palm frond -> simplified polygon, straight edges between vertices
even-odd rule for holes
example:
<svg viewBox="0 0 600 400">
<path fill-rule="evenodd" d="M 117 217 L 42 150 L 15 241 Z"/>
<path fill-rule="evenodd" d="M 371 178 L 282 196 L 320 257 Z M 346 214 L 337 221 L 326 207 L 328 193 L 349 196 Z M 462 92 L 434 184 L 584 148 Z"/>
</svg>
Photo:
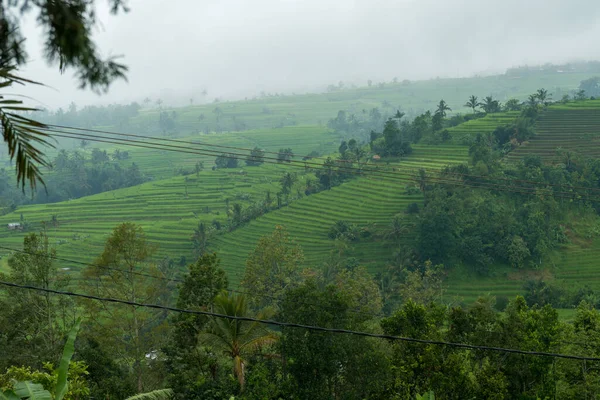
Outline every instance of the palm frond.
<svg viewBox="0 0 600 400">
<path fill-rule="evenodd" d="M 6 99 L 0 94 L 0 128 L 4 142 L 7 144 L 9 156 L 11 160 L 15 159 L 15 167 L 17 175 L 17 183 L 24 191 L 27 180 L 31 189 L 35 190 L 37 182 L 44 184 L 39 166 L 49 166 L 44 157 L 44 153 L 40 150 L 39 146 L 55 147 L 48 141 L 49 135 L 43 131 L 48 127 L 44 124 L 16 113 L 33 112 L 40 109 L 24 106 L 22 100 Z M 42 85 L 39 83 L 13 74 L 14 67 L 0 68 L 0 88 L 7 88 L 14 84 L 31 84 Z"/>
<path fill-rule="evenodd" d="M 150 392 L 138 394 L 127 398 L 126 400 L 170 400 L 174 398 L 174 393 L 172 389 L 161 389 L 155 390 Z"/>
</svg>

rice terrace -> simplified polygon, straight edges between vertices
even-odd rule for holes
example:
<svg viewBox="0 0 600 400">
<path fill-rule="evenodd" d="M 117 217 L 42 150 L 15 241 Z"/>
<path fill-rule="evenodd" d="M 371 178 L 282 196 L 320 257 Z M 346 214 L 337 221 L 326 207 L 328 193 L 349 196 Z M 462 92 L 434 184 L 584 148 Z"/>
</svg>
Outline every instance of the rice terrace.
<svg viewBox="0 0 600 400">
<path fill-rule="evenodd" d="M 0 148 L 0 400 L 269 400 L 600 399 L 600 61 L 581 61 L 594 55 L 600 5 L 529 4 L 449 2 L 442 7 L 424 2 L 365 2 L 247 2 L 166 2 L 110 0 L 96 11 L 93 0 L 0 1 L 0 128 L 4 143 Z M 37 64 L 24 15 L 36 11 L 45 68 Z M 105 42 L 130 50 L 131 64 L 106 54 Z M 133 11 L 120 24 L 105 23 L 128 12 Z M 556 62 L 522 64 L 543 57 Z"/>
</svg>

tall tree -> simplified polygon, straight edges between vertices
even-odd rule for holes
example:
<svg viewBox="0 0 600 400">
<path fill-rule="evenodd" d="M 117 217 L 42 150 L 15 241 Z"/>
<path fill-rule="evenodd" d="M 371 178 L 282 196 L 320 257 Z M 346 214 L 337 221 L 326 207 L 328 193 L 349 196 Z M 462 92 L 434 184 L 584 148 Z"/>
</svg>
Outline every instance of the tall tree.
<svg viewBox="0 0 600 400">
<path fill-rule="evenodd" d="M 161 274 L 151 260 L 156 248 L 148 242 L 142 228 L 132 223 L 123 223 L 115 228 L 112 234 L 107 240 L 103 252 L 93 265 L 86 268 L 83 273 L 86 292 L 97 296 L 115 298 L 142 303 L 158 303 L 160 298 L 165 295 L 165 286 L 156 284 L 156 278 L 162 278 Z M 147 354 L 156 349 L 161 340 L 157 332 L 165 318 L 164 312 L 133 306 L 113 305 L 103 302 L 88 301 L 84 303 L 89 321 L 98 341 L 113 349 L 114 354 L 129 365 L 134 371 L 138 393 L 148 389 L 154 389 L 153 383 L 146 380 L 147 366 Z"/>
<path fill-rule="evenodd" d="M 441 99 L 438 105 L 435 113 L 441 116 L 441 118 L 445 118 L 446 116 L 446 112 L 449 111 L 453 111 L 443 99 Z"/>
<path fill-rule="evenodd" d="M 39 362 L 55 360 L 56 355 L 62 346 L 62 340 L 67 331 L 66 327 L 74 324 L 76 312 L 75 305 L 69 298 L 54 296 L 49 293 L 19 290 L 10 288 L 0 301 L 0 345 L 3 355 L 0 359 L 0 370 L 4 363 L 32 365 L 40 367 Z M 9 273 L 5 279 L 18 284 L 32 285 L 46 289 L 63 290 L 69 283 L 68 276 L 61 272 L 55 263 L 56 251 L 50 248 L 47 235 L 43 232 L 39 234 L 29 234 L 24 239 L 22 252 L 15 253 L 8 260 Z"/>
<path fill-rule="evenodd" d="M 538 89 L 535 95 L 543 105 L 546 105 L 547 101 L 548 100 L 549 100 L 551 96 L 546 89 L 542 88 L 540 89 Z"/>
<path fill-rule="evenodd" d="M 492 96 L 487 96 L 483 99 L 485 100 L 480 104 L 483 109 L 486 113 L 495 113 L 500 111 L 501 110 L 501 106 L 498 100 L 494 100 Z"/>
<path fill-rule="evenodd" d="M 474 114 L 476 112 L 476 108 L 480 106 L 480 104 L 478 101 L 478 97 L 474 95 L 471 95 L 468 100 L 465 104 L 465 106 L 471 108 Z"/>
<path fill-rule="evenodd" d="M 223 354 L 230 358 L 233 364 L 233 373 L 243 391 L 245 381 L 246 368 L 249 355 L 268 345 L 276 342 L 277 336 L 264 325 L 257 322 L 236 320 L 219 317 L 211 317 L 205 332 L 200 334 L 199 339 L 200 343 L 211 348 L 215 352 Z M 240 294 L 232 294 L 222 293 L 214 299 L 214 309 L 216 313 L 229 316 L 244 317 L 252 317 L 245 296 Z M 258 319 L 265 319 L 269 316 L 263 311 L 253 316 Z"/>
<path fill-rule="evenodd" d="M 284 227 L 277 226 L 271 235 L 261 237 L 256 247 L 246 260 L 246 267 L 242 281 L 242 285 L 249 294 L 249 300 L 251 305 L 261 308 L 272 303 L 267 297 L 280 297 L 285 290 L 297 284 L 300 276 L 300 265 L 304 259 L 302 249 L 292 241 Z"/>
<path fill-rule="evenodd" d="M 198 345 L 198 339 L 210 319 L 205 316 L 179 313 L 170 318 L 172 329 L 168 344 L 165 348 L 169 387 L 175 390 L 177 399 L 203 398 L 197 392 L 197 382 L 205 377 L 212 378 L 211 368 L 214 364 L 214 357 L 204 348 Z M 220 266 L 220 261 L 215 253 L 202 255 L 195 263 L 188 265 L 188 272 L 183 279 L 176 304 L 178 308 L 197 310 L 209 310 L 214 311 L 213 301 L 218 294 L 227 288 L 228 284 L 226 273 Z"/>
<path fill-rule="evenodd" d="M 260 149 L 259 147 L 255 147 L 255 148 L 251 150 L 245 161 L 246 165 L 249 166 L 258 166 L 264 163 L 264 154 L 265 154 L 264 150 Z"/>
</svg>

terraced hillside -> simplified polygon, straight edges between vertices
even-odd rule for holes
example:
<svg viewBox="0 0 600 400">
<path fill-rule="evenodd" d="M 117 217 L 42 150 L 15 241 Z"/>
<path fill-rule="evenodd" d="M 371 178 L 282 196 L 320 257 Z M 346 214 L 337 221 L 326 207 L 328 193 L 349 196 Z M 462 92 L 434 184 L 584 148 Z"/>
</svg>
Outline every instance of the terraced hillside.
<svg viewBox="0 0 600 400">
<path fill-rule="evenodd" d="M 482 118 L 474 119 L 448 129 L 452 136 L 454 141 L 459 142 L 469 137 L 474 137 L 478 134 L 484 134 L 492 132 L 499 126 L 510 124 L 519 116 L 520 112 L 503 112 L 501 113 L 488 114 Z"/>
<path fill-rule="evenodd" d="M 60 225 L 47 227 L 47 233 L 60 256 L 82 262 L 91 262 L 102 250 L 106 237 L 117 224 L 127 221 L 141 224 L 152 241 L 159 245 L 157 257 L 168 256 L 178 260 L 181 256 L 191 259 L 190 235 L 201 220 L 209 224 L 214 220 L 227 221 L 226 201 L 239 203 L 244 207 L 264 198 L 267 189 L 273 194 L 279 190 L 278 179 L 285 170 L 299 172 L 298 188 L 303 187 L 306 179 L 315 175 L 305 175 L 303 168 L 269 164 L 258 167 L 235 170 L 202 171 L 199 175 L 181 176 L 60 203 L 20 207 L 16 212 L 0 217 L 0 242 L 5 246 L 19 248 L 22 244 L 23 233 L 6 230 L 6 224 L 20 220 L 20 216 L 33 225 L 33 229 L 41 229 L 41 221 L 50 221 L 53 214 L 57 216 Z M 339 218 L 359 223 L 374 222 L 376 231 L 386 226 L 393 215 L 404 210 L 409 202 L 418 201 L 418 196 L 405 196 L 406 175 L 418 167 L 440 168 L 450 163 L 466 161 L 467 149 L 461 146 L 436 147 L 417 145 L 413 155 L 405 160 L 385 167 L 403 172 L 404 180 L 373 178 L 358 178 L 337 188 L 301 199 L 284 208 L 272 212 L 232 233 L 217 237 L 214 249 L 223 254 L 223 264 L 234 281 L 247 255 L 261 235 L 270 231 L 277 224 L 290 225 L 290 221 L 298 221 L 297 229 L 291 229 L 292 236 L 297 236 L 305 248 L 308 262 L 315 262 L 332 248 L 331 240 L 320 234 Z M 379 254 L 379 249 L 368 246 L 368 250 L 360 259 L 369 265 L 376 266 L 389 255 L 389 251 Z M 316 218 L 320 210 L 333 211 L 326 215 L 321 212 L 322 220 Z M 66 265 L 77 271 L 78 265 Z M 8 251 L 0 250 L 0 255 L 7 255 Z"/>
<path fill-rule="evenodd" d="M 328 120 L 334 117 L 340 109 L 359 114 L 364 109 L 368 110 L 378 106 L 383 113 L 393 114 L 399 107 L 411 117 L 427 110 L 434 110 L 438 101 L 443 98 L 455 112 L 466 113 L 470 110 L 463 105 L 469 96 L 474 94 L 480 97 L 490 95 L 503 102 L 511 98 L 526 99 L 528 95 L 543 87 L 552 92 L 557 98 L 575 89 L 582 80 L 590 78 L 590 74 L 575 73 L 563 74 L 541 72 L 520 77 L 501 75 L 482 77 L 433 79 L 421 81 L 375 84 L 370 87 L 346 88 L 342 90 L 325 93 L 293 95 L 265 95 L 261 97 L 237 101 L 226 101 L 212 102 L 212 98 L 195 99 L 211 103 L 174 108 L 165 104 L 159 109 L 143 109 L 124 126 L 101 126 L 107 129 L 137 133 L 162 134 L 158 124 L 160 112 L 177 112 L 176 122 L 178 135 L 186 136 L 207 130 L 215 130 L 217 126 L 227 131 L 246 129 L 270 129 L 278 127 L 298 125 L 316 125 L 325 126 Z"/>
<path fill-rule="evenodd" d="M 402 178 L 383 178 L 379 176 L 367 176 L 352 180 L 330 190 L 306 197 L 293 203 L 289 206 L 267 214 L 232 232 L 216 238 L 214 248 L 218 253 L 234 284 L 239 281 L 248 255 L 254 248 L 259 237 L 271 233 L 276 225 L 283 225 L 304 250 L 307 266 L 320 266 L 332 251 L 336 249 L 334 242 L 327 237 L 327 231 L 336 221 L 343 220 L 370 228 L 376 239 L 359 241 L 348 255 L 356 258 L 373 272 L 377 272 L 392 257 L 393 247 L 380 236 L 388 229 L 394 215 L 404 212 L 409 203 L 421 201 L 421 195 L 406 195 L 406 186 L 415 183 L 403 173 L 413 173 L 418 167 L 433 171 L 448 165 L 467 162 L 467 147 L 450 145 L 438 146 L 415 145 L 413 154 L 404 160 L 388 166 L 399 172 L 403 171 Z"/>
<path fill-rule="evenodd" d="M 465 266 L 453 266 L 446 282 L 446 291 L 445 296 L 447 301 L 457 300 L 469 303 L 475 300 L 480 296 L 490 295 L 512 297 L 523 292 L 523 284 L 530 279 L 541 279 L 571 291 L 577 288 L 589 287 L 595 291 L 600 290 L 600 265 L 598 261 L 600 252 L 600 217 L 590 212 L 583 212 L 579 214 L 574 214 L 569 219 L 568 229 L 570 233 L 571 241 L 552 252 L 540 269 L 516 270 L 506 265 L 495 265 L 491 267 L 491 276 L 485 277 L 478 276 Z"/>
<path fill-rule="evenodd" d="M 513 161 L 522 159 L 525 155 L 539 155 L 545 162 L 552 163 L 564 162 L 565 152 L 572 152 L 585 157 L 600 157 L 600 100 L 591 100 L 589 101 L 571 103 L 550 106 L 540 117 L 536 124 L 536 136 L 509 154 L 507 159 Z"/>
</svg>

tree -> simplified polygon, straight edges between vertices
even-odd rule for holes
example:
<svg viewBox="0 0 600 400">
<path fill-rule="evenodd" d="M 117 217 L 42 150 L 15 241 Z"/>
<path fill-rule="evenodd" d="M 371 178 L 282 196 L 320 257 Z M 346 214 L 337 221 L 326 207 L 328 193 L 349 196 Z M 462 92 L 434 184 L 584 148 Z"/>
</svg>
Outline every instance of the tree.
<svg viewBox="0 0 600 400">
<path fill-rule="evenodd" d="M 203 331 L 209 321 L 208 316 L 179 313 L 172 316 L 169 322 L 172 327 L 169 337 L 169 342 L 165 348 L 167 377 L 168 384 L 176 393 L 178 399 L 204 398 L 198 394 L 196 382 L 203 377 L 212 376 L 209 372 L 214 364 L 214 357 L 204 348 L 198 345 L 199 336 Z M 226 273 L 220 266 L 220 261 L 216 254 L 205 253 L 192 264 L 188 265 L 188 272 L 185 276 L 179 288 L 179 293 L 176 304 L 178 308 L 194 310 L 209 310 L 214 311 L 213 301 L 218 294 L 227 289 L 228 283 Z"/>
<path fill-rule="evenodd" d="M 198 257 L 202 256 L 205 252 L 207 247 L 209 233 L 207 228 L 204 222 L 199 222 L 198 227 L 194 229 L 191 239 L 193 248 L 194 255 Z"/>
<path fill-rule="evenodd" d="M 0 88 L 7 89 L 14 84 L 40 84 L 34 81 L 18 76 L 17 69 L 27 64 L 27 56 L 25 52 L 25 39 L 21 32 L 22 16 L 33 11 L 37 16 L 37 21 L 45 34 L 44 55 L 47 61 L 52 64 L 58 64 L 61 71 L 70 68 L 74 70 L 81 88 L 89 87 L 98 92 L 106 91 L 114 79 L 125 78 L 126 66 L 116 62 L 114 58 L 103 60 L 92 37 L 93 28 L 97 25 L 94 1 L 82 0 L 43 0 L 24 4 L 18 1 L 0 3 L 0 14 L 2 21 L 0 28 Z M 10 159 L 16 158 L 15 168 L 17 173 L 17 181 L 24 191 L 25 181 L 29 182 L 31 189 L 35 189 L 37 181 L 43 183 L 42 176 L 39 166 L 47 166 L 44 155 L 39 146 L 49 145 L 47 139 L 48 135 L 39 129 L 47 126 L 15 112 L 37 111 L 37 109 L 24 106 L 22 101 L 4 95 L 0 103 L 0 121 L 3 139 L 8 148 Z M 110 0 L 112 15 L 127 10 L 122 0 Z"/>
<path fill-rule="evenodd" d="M 515 235 L 510 242 L 507 249 L 508 253 L 508 259 L 512 266 L 517 268 L 521 268 L 524 266 L 524 262 L 531 254 L 525 242 L 522 237 Z"/>
<path fill-rule="evenodd" d="M 551 96 L 546 89 L 542 88 L 540 89 L 538 89 L 535 95 L 540 102 L 545 105 L 547 104 L 547 100 L 549 100 Z"/>
<path fill-rule="evenodd" d="M 512 98 L 514 99 L 510 99 L 505 103 L 504 107 L 506 111 L 520 111 L 521 109 L 521 105 L 520 100 Z"/>
<path fill-rule="evenodd" d="M 292 241 L 284 227 L 277 225 L 272 234 L 260 238 L 256 247 L 247 259 L 243 278 L 241 284 L 249 294 L 248 299 L 253 306 L 261 308 L 271 303 L 266 297 L 280 297 L 286 289 L 298 284 L 300 277 L 300 266 L 304 259 L 302 249 Z"/>
<path fill-rule="evenodd" d="M 218 156 L 217 156 L 215 160 L 215 164 L 217 168 L 237 168 L 238 166 L 238 160 L 234 153 L 224 153 Z"/>
<path fill-rule="evenodd" d="M 25 291 L 14 288 L 7 288 L 7 295 L 0 300 L 0 346 L 3 350 L 0 366 L 17 365 L 21 364 L 36 366 L 42 360 L 52 360 L 60 349 L 63 336 L 68 332 L 64 329 L 75 322 L 76 309 L 74 302 L 68 298 L 53 296 L 49 293 L 41 292 Z M 31 285 L 45 289 L 64 290 L 69 284 L 68 276 L 62 274 L 55 263 L 56 251 L 50 248 L 47 235 L 43 232 L 39 234 L 28 234 L 23 240 L 23 250 L 12 255 L 8 260 L 9 273 L 5 280 L 21 284 Z"/>
<path fill-rule="evenodd" d="M 486 113 L 493 113 L 500 112 L 501 108 L 501 106 L 498 100 L 494 100 L 492 96 L 487 96 L 486 98 L 485 96 L 483 103 L 480 104 L 483 109 Z"/>
<path fill-rule="evenodd" d="M 286 162 L 290 163 L 292 160 L 294 156 L 294 154 L 291 148 L 281 148 L 278 153 L 277 158 L 277 162 L 279 163 Z"/>
<path fill-rule="evenodd" d="M 586 91 L 582 89 L 579 89 L 575 94 L 575 100 L 578 101 L 582 101 L 587 99 Z"/>
<path fill-rule="evenodd" d="M 41 372 L 33 372 L 28 368 L 11 368 L 4 376 L 0 376 L 0 398 L 10 400 L 63 400 L 63 398 L 74 398 L 85 397 L 89 396 L 89 390 L 83 377 L 87 372 L 83 364 L 76 362 L 72 365 L 71 361 L 74 351 L 76 337 L 82 320 L 78 319 L 69 330 L 59 365 L 52 375 Z M 6 390 L 1 389 L 7 384 L 12 386 Z M 39 382 L 33 382 L 38 379 L 44 382 L 46 387 Z M 44 364 L 52 369 L 52 365 Z"/>
<path fill-rule="evenodd" d="M 394 115 L 394 118 L 397 119 L 398 123 L 399 125 L 401 120 L 405 115 L 405 113 L 404 113 L 399 110 L 398 109 Z"/>
<path fill-rule="evenodd" d="M 251 150 L 245 161 L 246 165 L 249 166 L 259 166 L 264 163 L 264 154 L 265 154 L 264 150 L 260 149 L 259 147 L 255 147 L 255 148 Z"/>
<path fill-rule="evenodd" d="M 480 106 L 480 104 L 478 101 L 478 97 L 474 95 L 471 95 L 468 100 L 465 104 L 464 106 L 465 106 L 472 109 L 473 113 L 476 113 L 476 108 Z"/>
<path fill-rule="evenodd" d="M 440 115 L 442 119 L 446 117 L 446 111 L 452 111 L 452 110 L 442 98 L 439 103 L 436 110 L 435 114 Z"/>
<path fill-rule="evenodd" d="M 288 197 L 294 184 L 297 180 L 297 176 L 295 173 L 285 172 L 282 176 L 280 180 L 281 185 L 282 189 L 282 193 L 286 196 L 286 199 Z"/>
<path fill-rule="evenodd" d="M 91 162 L 94 164 L 101 164 L 109 161 L 109 157 L 106 150 L 101 150 L 97 148 L 93 148 L 92 151 L 91 158 Z"/>
<path fill-rule="evenodd" d="M 283 327 L 280 341 L 281 353 L 287 369 L 296 382 L 294 393 L 298 398 L 320 400 L 337 398 L 346 399 L 391 398 L 385 391 L 389 386 L 389 367 L 386 344 L 351 335 L 335 335 L 298 328 Z M 361 330 L 367 328 L 369 317 L 378 312 L 377 308 L 365 308 L 357 307 L 359 300 L 354 294 L 363 290 L 366 286 L 353 287 L 352 280 L 341 278 L 339 284 L 322 282 L 314 278 L 310 278 L 298 287 L 287 291 L 282 302 L 278 320 L 302 324 L 341 329 Z M 370 283 L 377 288 L 370 276 Z"/>
<path fill-rule="evenodd" d="M 107 239 L 104 250 L 95 263 L 84 270 L 83 276 L 89 285 L 85 287 L 86 292 L 97 296 L 117 298 L 133 302 L 148 303 L 157 303 L 167 293 L 165 285 L 156 285 L 156 278 L 163 278 L 151 259 L 156 249 L 148 242 L 142 228 L 132 223 L 123 223 L 115 228 L 111 236 Z M 165 316 L 160 311 L 132 306 L 113 305 L 102 302 L 88 301 L 85 305 L 89 321 L 98 341 L 110 347 L 116 356 L 128 364 L 134 371 L 138 393 L 152 384 L 146 380 L 147 366 L 146 354 L 157 348 L 160 337 L 156 333 Z"/>
<path fill-rule="evenodd" d="M 199 343 L 209 347 L 214 351 L 228 356 L 233 364 L 233 373 L 243 391 L 244 388 L 247 362 L 250 355 L 268 345 L 275 343 L 277 339 L 274 333 L 270 332 L 266 326 L 258 322 L 238 320 L 212 316 L 205 330 L 199 337 Z M 216 313 L 234 317 L 252 317 L 244 294 L 229 294 L 225 292 L 217 296 L 214 300 L 214 309 Z M 259 319 L 267 319 L 268 314 L 262 310 L 253 317 Z"/>
<path fill-rule="evenodd" d="M 579 90 L 582 90 L 586 93 L 591 96 L 597 97 L 600 96 L 600 77 L 591 77 L 591 78 L 584 80 L 581 81 L 579 86 Z"/>
</svg>

